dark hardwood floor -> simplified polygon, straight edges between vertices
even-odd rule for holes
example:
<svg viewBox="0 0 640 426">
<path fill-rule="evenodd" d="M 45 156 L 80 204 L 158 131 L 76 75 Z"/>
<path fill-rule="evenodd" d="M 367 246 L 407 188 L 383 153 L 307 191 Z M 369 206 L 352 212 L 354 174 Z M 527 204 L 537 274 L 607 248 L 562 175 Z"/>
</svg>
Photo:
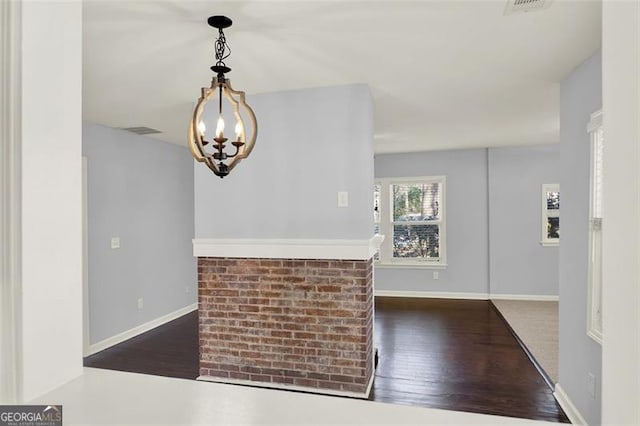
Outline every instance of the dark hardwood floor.
<svg viewBox="0 0 640 426">
<path fill-rule="evenodd" d="M 191 379 L 197 378 L 199 374 L 198 321 L 197 310 L 154 329 L 84 359 L 84 366 L 178 378 Z"/>
<path fill-rule="evenodd" d="M 375 335 L 380 358 L 370 399 L 375 401 L 569 423 L 568 419 L 553 397 L 552 392 L 511 333 L 509 328 L 490 302 L 461 300 L 376 298 Z M 85 359 L 84 366 L 190 379 L 198 377 L 198 314 L 194 312 Z"/>
<path fill-rule="evenodd" d="M 489 301 L 430 299 L 376 298 L 375 335 L 380 356 L 371 400 L 394 403 L 559 422 L 570 422 L 553 397 L 552 391 L 519 345 L 505 322 Z"/>
</svg>

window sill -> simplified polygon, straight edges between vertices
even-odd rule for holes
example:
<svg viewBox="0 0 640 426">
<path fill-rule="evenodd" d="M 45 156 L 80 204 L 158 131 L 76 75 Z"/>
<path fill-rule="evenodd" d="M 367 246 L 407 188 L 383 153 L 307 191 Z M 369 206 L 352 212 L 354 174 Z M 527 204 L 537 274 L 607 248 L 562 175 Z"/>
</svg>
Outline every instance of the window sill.
<svg viewBox="0 0 640 426">
<path fill-rule="evenodd" d="M 441 263 L 436 264 L 430 263 L 401 263 L 397 262 L 389 263 L 384 263 L 376 262 L 373 267 L 384 269 L 439 269 L 446 269 L 448 265 Z"/>
<path fill-rule="evenodd" d="M 541 241 L 540 244 L 545 247 L 555 247 L 559 246 L 559 241 Z"/>
</svg>

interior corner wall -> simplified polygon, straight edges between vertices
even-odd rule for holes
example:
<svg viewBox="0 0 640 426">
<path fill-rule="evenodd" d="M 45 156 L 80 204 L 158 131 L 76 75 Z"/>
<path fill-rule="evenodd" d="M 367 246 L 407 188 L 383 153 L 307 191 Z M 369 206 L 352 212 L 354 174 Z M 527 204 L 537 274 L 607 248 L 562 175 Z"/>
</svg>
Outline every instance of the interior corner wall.
<svg viewBox="0 0 640 426">
<path fill-rule="evenodd" d="M 488 153 L 489 187 L 490 271 L 490 294 L 495 295 L 515 295 L 558 296 L 558 275 L 559 255 L 557 246 L 542 246 L 542 214 L 541 209 L 542 185 L 546 183 L 559 183 L 560 171 L 559 144 L 535 146 L 490 148 Z M 561 230 L 564 223 L 561 216 Z"/>
<path fill-rule="evenodd" d="M 433 269 L 375 267 L 375 286 L 377 291 L 469 293 L 486 296 L 488 292 L 488 226 L 487 169 L 487 149 L 472 149 L 377 155 L 375 159 L 375 178 L 446 175 L 445 201 L 446 212 L 447 268 L 438 270 L 438 279 L 433 279 Z"/>
<path fill-rule="evenodd" d="M 248 102 L 255 111 L 259 126 L 256 144 L 251 156 L 244 160 L 222 181 L 203 164 L 196 163 L 194 170 L 195 182 L 195 238 L 243 239 L 371 239 L 373 226 L 373 104 L 368 85 L 352 85 L 307 89 L 254 95 L 248 97 Z M 348 192 L 349 207 L 337 207 L 337 194 L 340 190 Z"/>
<path fill-rule="evenodd" d="M 22 401 L 26 402 L 82 374 L 82 303 L 81 137 L 82 73 L 82 2 L 56 1 L 40 2 L 22 1 L 22 8 L 21 144 L 22 154 L 21 175 L 22 267 L 22 322 L 21 351 Z M 47 67 L 43 76 L 43 63 Z"/>
<path fill-rule="evenodd" d="M 586 128 L 591 114 L 602 107 L 602 78 L 600 53 L 596 53 L 573 71 L 561 82 L 560 121 L 561 243 L 559 249 L 559 295 L 561 300 L 559 314 L 559 383 L 577 408 L 589 424 L 600 424 L 601 414 L 601 396 L 598 384 L 595 399 L 589 396 L 587 384 L 588 373 L 594 374 L 599 385 L 601 378 L 601 346 L 586 335 L 588 281 L 587 277 L 588 265 L 589 166 L 590 156 L 590 139 Z"/>
<path fill-rule="evenodd" d="M 90 343 L 93 344 L 195 303 L 197 294 L 196 262 L 192 255 L 192 240 L 194 233 L 193 162 L 189 149 L 121 130 L 84 122 L 83 127 L 83 152 L 87 159 L 89 310 L 90 318 Z M 111 249 L 111 237 L 120 237 L 120 249 Z M 138 309 L 138 298 L 143 298 L 143 309 Z"/>
</svg>

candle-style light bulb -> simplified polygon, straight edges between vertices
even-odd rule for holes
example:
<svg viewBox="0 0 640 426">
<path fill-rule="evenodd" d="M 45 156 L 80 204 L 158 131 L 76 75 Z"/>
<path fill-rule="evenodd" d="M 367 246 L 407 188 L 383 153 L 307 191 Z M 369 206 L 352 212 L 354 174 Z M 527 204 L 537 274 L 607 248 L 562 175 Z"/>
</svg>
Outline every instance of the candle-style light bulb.
<svg viewBox="0 0 640 426">
<path fill-rule="evenodd" d="M 199 121 L 198 128 L 198 130 L 201 136 L 204 136 L 206 131 L 206 126 L 204 122 L 203 121 Z"/>
<path fill-rule="evenodd" d="M 242 141 L 243 137 L 243 127 L 241 122 L 239 121 L 238 120 L 235 126 L 236 140 L 238 141 Z"/>
<path fill-rule="evenodd" d="M 216 130 L 216 137 L 218 138 L 222 138 L 224 137 L 223 133 L 225 126 L 224 120 L 223 120 L 222 116 L 219 116 L 217 123 Z"/>
</svg>

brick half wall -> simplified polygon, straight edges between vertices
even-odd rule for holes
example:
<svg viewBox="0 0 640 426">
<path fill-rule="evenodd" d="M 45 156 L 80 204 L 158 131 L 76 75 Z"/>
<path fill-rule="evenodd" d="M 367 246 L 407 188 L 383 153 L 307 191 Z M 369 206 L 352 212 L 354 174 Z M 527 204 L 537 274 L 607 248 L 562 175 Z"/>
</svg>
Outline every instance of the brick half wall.
<svg viewBox="0 0 640 426">
<path fill-rule="evenodd" d="M 373 269 L 371 260 L 321 260 L 222 258 L 198 257 L 200 379 L 227 382 L 253 383 L 272 387 L 301 388 L 320 393 L 343 393 L 366 398 L 374 370 L 373 347 Z"/>
</svg>

